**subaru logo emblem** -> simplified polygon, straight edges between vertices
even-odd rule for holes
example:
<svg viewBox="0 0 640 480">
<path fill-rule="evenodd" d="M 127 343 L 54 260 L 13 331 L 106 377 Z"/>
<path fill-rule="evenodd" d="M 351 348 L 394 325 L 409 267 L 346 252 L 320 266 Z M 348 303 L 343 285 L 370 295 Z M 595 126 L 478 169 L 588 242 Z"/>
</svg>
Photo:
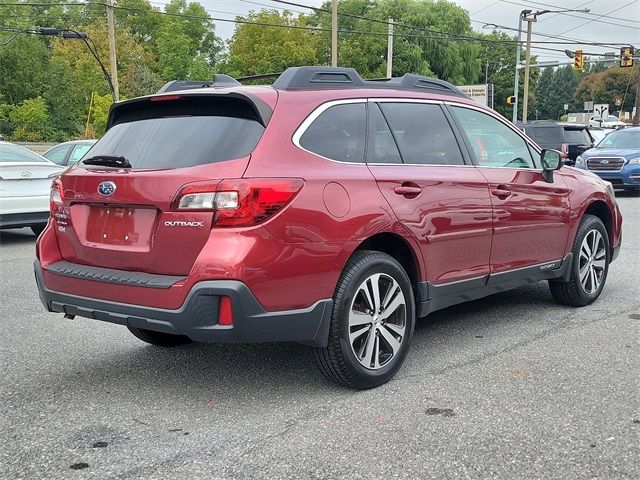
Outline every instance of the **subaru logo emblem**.
<svg viewBox="0 0 640 480">
<path fill-rule="evenodd" d="M 604 165 L 605 165 L 609 164 L 609 160 L 605 159 L 604 159 L 599 162 Z"/>
<path fill-rule="evenodd" d="M 116 185 L 114 182 L 110 181 L 102 181 L 98 186 L 98 191 L 101 195 L 105 196 L 109 196 L 113 194 L 114 193 L 116 189 Z"/>
</svg>

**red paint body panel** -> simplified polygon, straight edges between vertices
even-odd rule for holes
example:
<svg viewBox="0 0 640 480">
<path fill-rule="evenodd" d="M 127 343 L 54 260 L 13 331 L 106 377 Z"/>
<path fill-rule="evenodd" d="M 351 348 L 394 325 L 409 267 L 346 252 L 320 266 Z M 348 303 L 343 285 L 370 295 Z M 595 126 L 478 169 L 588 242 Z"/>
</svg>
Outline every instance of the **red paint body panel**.
<svg viewBox="0 0 640 480">
<path fill-rule="evenodd" d="M 581 215 L 593 201 L 605 201 L 614 218 L 612 245 L 619 245 L 621 220 L 617 207 L 600 181 L 586 173 L 564 167 L 552 185 L 543 181 L 540 172 L 509 169 L 480 169 L 475 167 L 403 166 L 371 166 L 330 161 L 302 150 L 291 142 L 297 127 L 322 103 L 340 99 L 377 97 L 429 99 L 475 105 L 471 100 L 418 92 L 366 89 L 277 92 L 267 87 L 236 89 L 260 98 L 275 111 L 251 157 L 203 166 L 166 170 L 121 170 L 72 167 L 61 177 L 65 202 L 60 219 L 52 220 L 37 242 L 37 254 L 44 271 L 44 281 L 48 289 L 93 298 L 168 309 L 180 308 L 193 285 L 204 280 L 231 279 L 244 282 L 267 311 L 307 308 L 319 300 L 332 298 L 339 276 L 351 255 L 362 242 L 376 234 L 391 233 L 406 241 L 413 253 L 419 280 L 440 284 L 558 259 L 569 253 Z M 181 187 L 188 182 L 240 178 L 302 178 L 305 184 L 290 204 L 260 225 L 242 228 L 214 228 L 212 212 L 176 212 L 171 205 Z M 46 272 L 47 266 L 63 259 L 77 263 L 131 271 L 186 276 L 185 280 L 165 290 L 67 278 Z M 410 180 L 423 189 L 415 199 L 396 194 L 393 189 Z M 97 185 L 106 179 L 117 183 L 117 193 L 108 199 L 98 194 Z M 491 196 L 491 188 L 508 184 L 514 195 L 503 201 Z M 165 225 L 174 221 L 202 222 L 202 227 L 178 228 Z"/>
<path fill-rule="evenodd" d="M 419 166 L 407 165 L 400 167 L 375 165 L 369 167 L 376 179 L 380 190 L 400 221 L 415 238 L 420 246 L 420 252 L 427 264 L 426 279 L 435 284 L 445 283 L 489 274 L 492 228 L 492 208 L 486 181 L 475 167 Z M 404 196 L 395 192 L 395 188 L 408 183 L 421 188 L 421 194 Z"/>
<path fill-rule="evenodd" d="M 571 225 L 571 207 L 569 199 L 569 190 L 560 174 L 553 183 L 548 183 L 544 180 L 540 171 L 502 168 L 478 168 L 489 183 L 489 189 L 504 188 L 511 191 L 511 195 L 503 199 L 492 194 L 494 225 L 493 242 L 491 252 L 491 272 L 495 273 L 561 259 L 566 255 L 566 245 Z"/>
</svg>

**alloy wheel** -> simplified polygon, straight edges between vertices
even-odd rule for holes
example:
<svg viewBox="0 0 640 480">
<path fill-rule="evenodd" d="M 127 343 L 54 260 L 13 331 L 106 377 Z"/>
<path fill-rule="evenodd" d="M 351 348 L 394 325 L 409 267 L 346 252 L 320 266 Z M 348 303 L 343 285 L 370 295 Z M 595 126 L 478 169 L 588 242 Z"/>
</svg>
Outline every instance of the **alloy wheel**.
<svg viewBox="0 0 640 480">
<path fill-rule="evenodd" d="M 588 232 L 581 243 L 579 258 L 579 277 L 580 283 L 586 294 L 593 294 L 598 290 L 603 280 L 606 266 L 606 248 L 604 239 L 601 233 L 597 230 L 593 229 Z"/>
<path fill-rule="evenodd" d="M 359 363 L 367 369 L 376 370 L 385 366 L 396 356 L 405 338 L 407 311 L 405 297 L 398 283 L 391 276 L 381 273 L 376 273 L 365 279 L 358 288 L 352 302 L 348 318 L 349 341 L 352 351 Z"/>
</svg>

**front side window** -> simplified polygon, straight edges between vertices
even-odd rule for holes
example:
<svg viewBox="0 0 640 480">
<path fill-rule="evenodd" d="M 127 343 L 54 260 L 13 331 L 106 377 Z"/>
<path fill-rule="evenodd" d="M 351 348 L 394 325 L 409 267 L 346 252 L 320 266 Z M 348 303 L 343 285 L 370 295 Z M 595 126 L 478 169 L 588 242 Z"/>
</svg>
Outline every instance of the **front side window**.
<svg viewBox="0 0 640 480">
<path fill-rule="evenodd" d="M 299 139 L 299 146 L 313 153 L 332 160 L 354 163 L 362 163 L 364 159 L 366 132 L 366 103 L 350 103 L 331 106 L 324 111 L 312 122 Z"/>
<path fill-rule="evenodd" d="M 380 107 L 390 128 L 401 155 L 404 164 L 446 165 L 463 165 L 464 161 L 454 134 L 440 106 L 436 104 L 381 102 Z"/>
<path fill-rule="evenodd" d="M 531 152 L 525 140 L 509 127 L 492 116 L 474 109 L 453 106 L 451 109 L 461 125 L 463 130 L 467 137 L 477 161 L 480 166 L 514 168 L 536 168 Z"/>
</svg>

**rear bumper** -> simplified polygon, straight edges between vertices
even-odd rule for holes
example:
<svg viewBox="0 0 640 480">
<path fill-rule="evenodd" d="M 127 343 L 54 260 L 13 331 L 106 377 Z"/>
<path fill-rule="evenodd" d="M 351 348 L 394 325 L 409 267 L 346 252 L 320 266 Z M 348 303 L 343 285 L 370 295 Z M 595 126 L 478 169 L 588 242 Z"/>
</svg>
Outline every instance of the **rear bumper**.
<svg viewBox="0 0 640 480">
<path fill-rule="evenodd" d="M 48 223 L 49 215 L 50 215 L 48 210 L 40 212 L 14 213 L 6 214 L 0 214 L 0 229 L 9 228 L 17 228 Z"/>
<path fill-rule="evenodd" d="M 182 306 L 175 310 L 155 308 L 95 299 L 50 290 L 45 285 L 40 264 L 37 260 L 33 264 L 41 301 L 49 312 L 56 312 L 161 332 L 184 335 L 196 341 L 219 343 L 255 343 L 289 341 L 318 346 L 326 346 L 332 305 L 332 299 L 320 300 L 308 308 L 273 312 L 265 311 L 247 286 L 242 282 L 230 280 L 219 280 L 199 282 L 191 290 Z M 233 317 L 233 326 L 217 325 L 219 299 L 222 295 L 231 298 Z"/>
</svg>

